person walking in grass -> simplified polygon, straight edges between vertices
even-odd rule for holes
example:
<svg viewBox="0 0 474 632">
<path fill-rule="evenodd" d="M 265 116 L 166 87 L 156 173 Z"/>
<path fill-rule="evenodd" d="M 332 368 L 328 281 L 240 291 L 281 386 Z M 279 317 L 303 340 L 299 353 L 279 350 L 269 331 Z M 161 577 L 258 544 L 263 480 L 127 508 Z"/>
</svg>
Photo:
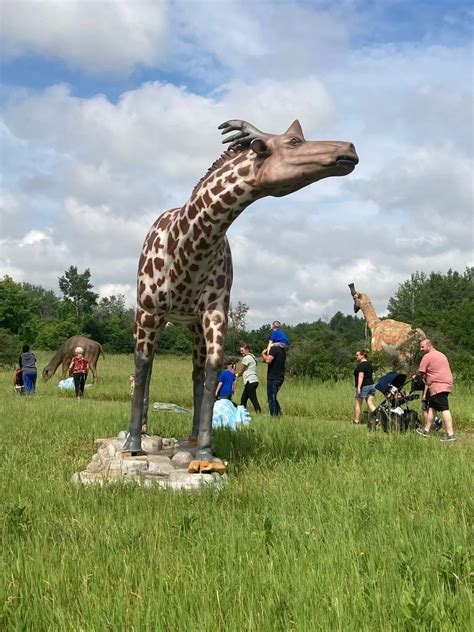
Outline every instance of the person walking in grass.
<svg viewBox="0 0 474 632">
<path fill-rule="evenodd" d="M 72 370 L 74 382 L 76 398 L 80 399 L 83 397 L 85 385 L 87 379 L 88 367 L 88 362 L 84 355 L 84 349 L 81 347 L 75 347 L 75 354 L 72 359 L 69 366 L 69 370 Z"/>
<path fill-rule="evenodd" d="M 360 420 L 363 402 L 365 400 L 370 411 L 373 412 L 376 407 L 374 401 L 374 397 L 376 393 L 373 378 L 373 365 L 368 359 L 368 352 L 363 349 L 358 349 L 355 354 L 357 365 L 354 371 L 355 385 L 355 399 L 354 424 L 360 424 Z"/>
<path fill-rule="evenodd" d="M 448 400 L 449 395 L 453 387 L 453 378 L 447 357 L 435 348 L 431 340 L 425 339 L 420 342 L 420 349 L 424 355 L 421 361 L 417 372 L 415 378 L 423 378 L 428 388 L 427 405 L 428 409 L 423 429 L 417 428 L 416 432 L 423 437 L 429 437 L 431 428 L 436 412 L 440 412 L 446 428 L 447 433 L 445 437 L 441 438 L 441 441 L 451 442 L 456 440 L 453 429 L 453 423 Z"/>
<path fill-rule="evenodd" d="M 241 364 L 238 369 L 236 377 L 242 376 L 244 385 L 244 389 L 241 398 L 240 404 L 246 408 L 249 398 L 252 403 L 256 413 L 260 413 L 261 409 L 256 392 L 259 384 L 256 359 L 249 345 L 245 343 L 240 343 L 240 353 L 242 357 Z"/>
</svg>

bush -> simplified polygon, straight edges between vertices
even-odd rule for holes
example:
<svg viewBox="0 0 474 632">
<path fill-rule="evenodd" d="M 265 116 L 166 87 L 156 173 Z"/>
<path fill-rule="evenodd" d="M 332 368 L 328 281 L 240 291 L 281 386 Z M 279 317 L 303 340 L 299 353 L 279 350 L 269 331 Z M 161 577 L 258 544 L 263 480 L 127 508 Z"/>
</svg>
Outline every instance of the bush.
<svg viewBox="0 0 474 632">
<path fill-rule="evenodd" d="M 21 350 L 19 337 L 6 329 L 0 328 L 0 367 L 5 368 L 14 367 L 17 363 Z"/>
</svg>

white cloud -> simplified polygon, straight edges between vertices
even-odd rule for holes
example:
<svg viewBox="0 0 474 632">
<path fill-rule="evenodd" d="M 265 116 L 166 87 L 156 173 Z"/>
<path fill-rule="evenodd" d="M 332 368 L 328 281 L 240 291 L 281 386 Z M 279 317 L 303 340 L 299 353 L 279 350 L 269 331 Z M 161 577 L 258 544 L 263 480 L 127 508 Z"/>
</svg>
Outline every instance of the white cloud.
<svg viewBox="0 0 474 632">
<path fill-rule="evenodd" d="M 141 1 L 137 0 L 103 0 L 88 2 L 81 0 L 49 0 L 45 1 L 23 0 L 4 0 L 2 4 L 2 35 L 4 39 L 3 47 L 8 56 L 16 57 L 26 52 L 30 52 L 64 60 L 69 65 L 93 72 L 127 72 L 136 64 L 153 65 L 163 58 L 166 35 L 166 0 Z"/>
<path fill-rule="evenodd" d="M 245 211 L 229 232 L 235 267 L 232 301 L 250 304 L 249 323 L 256 326 L 277 317 L 290 323 L 330 316 L 339 309 L 349 313 L 353 306 L 347 285 L 351 281 L 370 294 L 379 313 L 384 311 L 389 297 L 414 270 L 461 270 L 472 261 L 472 108 L 470 76 L 473 65 L 468 46 L 381 45 L 349 51 L 350 22 L 310 10 L 309 5 L 282 3 L 266 14 L 269 4 L 227 2 L 223 11 L 218 3 L 174 3 L 169 26 L 174 55 L 165 66 L 195 73 L 194 79 L 200 90 L 219 76 L 220 80 L 205 97 L 186 86 L 159 81 L 149 82 L 124 92 L 115 103 L 103 96 L 79 99 L 71 88 L 60 84 L 36 93 L 22 91 L 7 102 L 2 136 L 6 141 L 2 165 L 8 183 L 2 215 L 3 235 L 0 274 L 12 270 L 14 278 L 57 288 L 57 278 L 71 264 L 91 269 L 94 285 L 99 294 L 123 293 L 132 301 L 138 255 L 149 225 L 163 210 L 184 204 L 195 184 L 223 149 L 217 125 L 228 118 L 243 118 L 268 132 L 282 132 L 298 116 L 307 138 L 339 138 L 354 141 L 362 162 L 350 177 L 322 181 L 287 198 L 261 200 Z M 107 38 L 108 53 L 102 55 L 111 69 L 128 68 L 135 63 L 160 63 L 158 52 L 147 54 L 145 45 L 117 54 Z M 31 21 L 26 20 L 16 53 L 26 49 L 36 37 L 54 40 L 50 25 L 44 35 L 31 35 Z M 137 32 L 152 33 L 153 23 L 143 27 L 143 3 L 126 3 L 137 18 Z M 59 56 L 74 62 L 66 42 L 57 48 Z M 90 68 L 89 50 L 77 62 Z M 110 29 L 118 43 L 125 31 Z M 131 14 L 120 18 L 126 26 L 133 22 Z M 36 51 L 48 52 L 45 42 Z"/>
</svg>

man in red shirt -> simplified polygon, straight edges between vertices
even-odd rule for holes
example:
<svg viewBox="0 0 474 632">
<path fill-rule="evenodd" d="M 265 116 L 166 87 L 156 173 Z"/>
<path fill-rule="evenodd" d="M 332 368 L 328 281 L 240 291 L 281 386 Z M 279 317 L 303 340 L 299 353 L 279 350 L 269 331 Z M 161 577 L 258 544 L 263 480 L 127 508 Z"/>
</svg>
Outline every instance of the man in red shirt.
<svg viewBox="0 0 474 632">
<path fill-rule="evenodd" d="M 448 398 L 453 386 L 453 378 L 447 357 L 442 353 L 435 349 L 430 339 L 423 339 L 420 344 L 420 348 L 424 355 L 421 361 L 416 376 L 423 377 L 428 388 L 428 412 L 425 419 L 425 428 L 416 430 L 422 437 L 428 437 L 430 430 L 436 411 L 441 413 L 447 432 L 446 437 L 441 439 L 443 441 L 455 441 L 452 418 L 449 408 Z"/>
</svg>

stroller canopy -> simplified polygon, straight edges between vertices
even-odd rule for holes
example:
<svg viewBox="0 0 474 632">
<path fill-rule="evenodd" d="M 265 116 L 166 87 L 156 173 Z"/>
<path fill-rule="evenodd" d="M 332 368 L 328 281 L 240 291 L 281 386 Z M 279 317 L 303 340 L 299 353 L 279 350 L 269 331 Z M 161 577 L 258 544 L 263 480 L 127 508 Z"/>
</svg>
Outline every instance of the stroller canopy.
<svg viewBox="0 0 474 632">
<path fill-rule="evenodd" d="M 378 382 L 375 386 L 375 388 L 384 394 L 389 390 L 390 386 L 393 386 L 398 389 L 401 389 L 404 385 L 406 381 L 406 374 L 398 374 L 395 372 L 389 372 L 380 378 Z"/>
</svg>

